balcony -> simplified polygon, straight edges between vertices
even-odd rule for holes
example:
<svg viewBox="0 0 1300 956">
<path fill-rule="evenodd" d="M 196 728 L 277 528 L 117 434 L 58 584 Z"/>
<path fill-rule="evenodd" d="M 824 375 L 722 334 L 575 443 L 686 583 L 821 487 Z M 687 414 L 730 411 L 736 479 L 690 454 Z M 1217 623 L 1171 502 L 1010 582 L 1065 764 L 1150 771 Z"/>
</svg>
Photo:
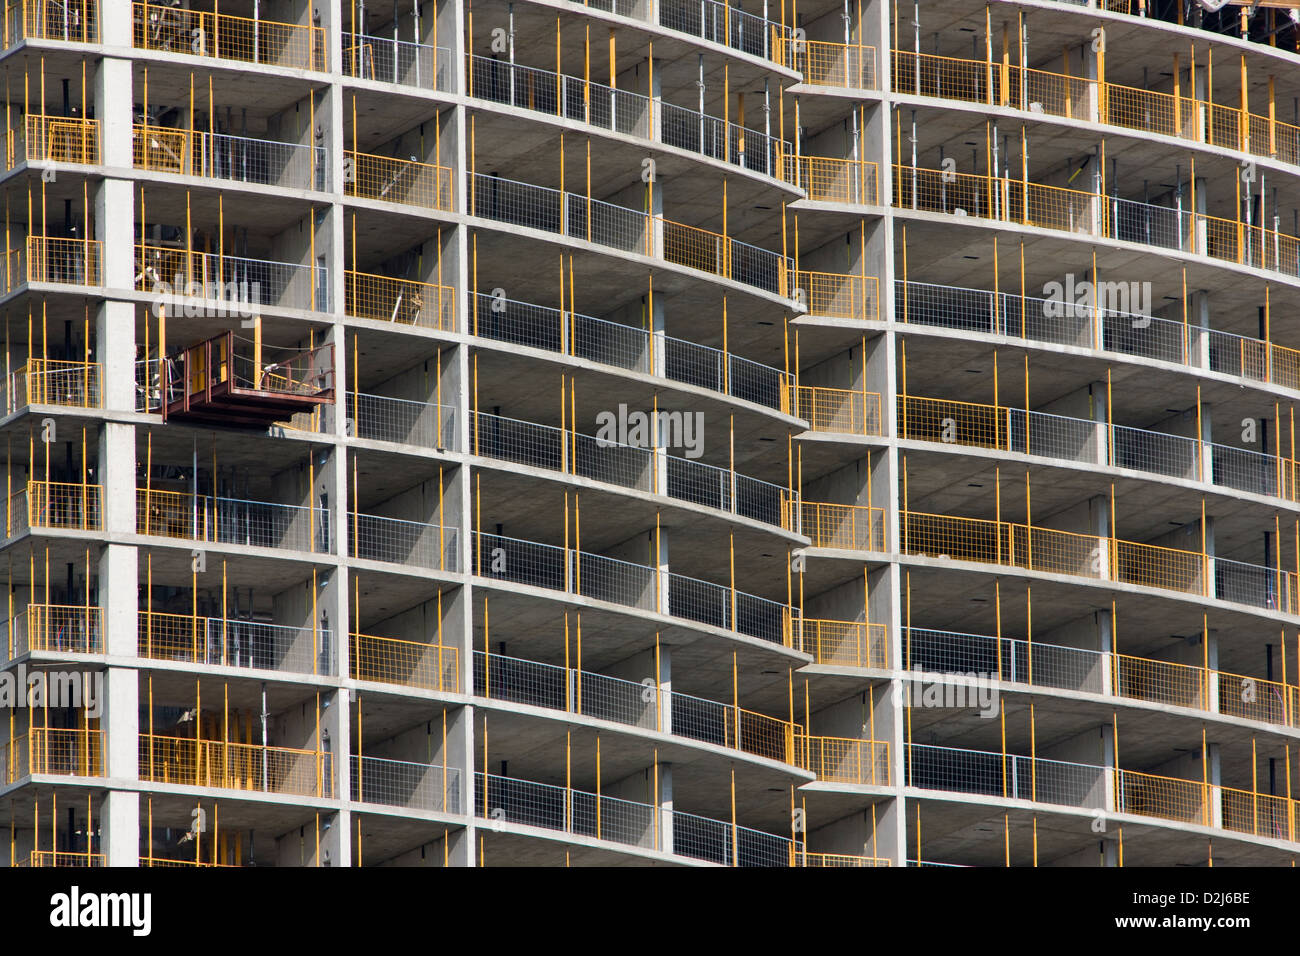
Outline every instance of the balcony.
<svg viewBox="0 0 1300 956">
<path fill-rule="evenodd" d="M 1295 502 L 1297 491 L 1297 462 L 1287 458 L 1177 435 L 1015 408 L 906 395 L 898 398 L 899 437 L 911 440 L 1011 452 L 1072 463 L 1138 470 L 1152 475 L 1182 479 Z M 945 434 L 944 422 L 952 422 Z"/>
<path fill-rule="evenodd" d="M 880 436 L 882 432 L 881 397 L 879 393 L 845 389 L 798 385 L 790 387 L 789 413 L 808 422 L 810 431 L 862 436 Z"/>
<path fill-rule="evenodd" d="M 1155 133 L 1289 163 L 1300 164 L 1300 127 L 1272 117 L 1197 99 L 1175 85 L 1167 92 L 1130 87 L 1090 78 L 980 59 L 967 59 L 895 50 L 892 76 L 894 92 L 1003 107 L 1112 126 L 1141 133 Z"/>
<path fill-rule="evenodd" d="M 818 781 L 856 785 L 889 786 L 890 779 L 889 743 L 885 741 L 845 738 L 812 736 L 797 740 L 799 765 L 815 773 Z"/>
<path fill-rule="evenodd" d="M 353 755 L 351 759 L 351 797 L 352 801 L 409 810 L 458 814 L 463 813 L 461 779 L 461 770 L 439 765 Z"/>
<path fill-rule="evenodd" d="M 454 211 L 454 173 L 449 167 L 410 160 L 344 150 L 344 192 L 346 196 L 409 205 L 446 212 Z"/>
<path fill-rule="evenodd" d="M 102 488 L 98 485 L 35 481 L 29 481 L 24 489 L 12 495 L 7 502 L 6 525 L 6 537 L 14 537 L 30 529 L 96 531 L 102 529 Z"/>
<path fill-rule="evenodd" d="M 1043 573 L 1091 578 L 1193 595 L 1288 614 L 1300 614 L 1300 596 L 1297 592 L 1297 575 L 1280 569 L 1254 565 L 1195 552 L 1100 536 L 993 520 L 903 511 L 900 515 L 902 521 L 901 548 L 905 554 L 1016 567 Z"/>
<path fill-rule="evenodd" d="M 470 297 L 473 314 L 472 335 L 568 355 L 643 374 L 661 374 L 668 380 L 706 389 L 785 412 L 787 375 L 782 371 L 721 350 L 572 311 L 506 299 L 500 300 L 483 293 Z M 662 354 L 662 362 L 657 360 L 656 349 Z"/>
<path fill-rule="evenodd" d="M 983 219 L 1070 233 L 1080 237 L 1104 238 L 1197 255 L 1228 263 L 1282 274 L 1294 278 L 1300 275 L 1300 239 L 1277 230 L 1173 207 L 1006 177 L 950 172 L 897 164 L 894 168 L 893 204 L 895 208 Z"/>
<path fill-rule="evenodd" d="M 586 79 L 481 56 L 467 57 L 467 88 L 471 97 L 575 121 L 600 129 L 655 142 L 714 159 L 774 178 L 781 174 L 780 155 L 789 148 L 777 137 L 699 111 L 653 99 L 644 94 L 591 82 Z"/>
<path fill-rule="evenodd" d="M 147 485 L 136 489 L 136 530 L 137 534 L 244 547 L 262 547 L 328 554 L 331 549 L 331 537 L 327 510 L 320 508 L 232 498 L 153 488 Z"/>
<path fill-rule="evenodd" d="M 749 55 L 764 58 L 772 58 L 772 45 L 778 38 L 790 36 L 790 30 L 779 23 L 742 11 L 739 7 L 720 0 L 660 0 L 656 4 L 659 26 L 719 44 Z M 589 6 L 639 19 L 643 18 L 638 0 L 591 0 Z"/>
<path fill-rule="evenodd" d="M 349 649 L 350 677 L 355 680 L 402 685 L 446 693 L 459 693 L 459 652 L 456 647 L 435 642 L 424 642 L 355 633 L 351 633 Z"/>
<path fill-rule="evenodd" d="M 106 866 L 106 857 L 102 854 L 74 851 L 32 851 L 28 857 L 19 859 L 14 866 L 29 868 L 98 868 Z"/>
<path fill-rule="evenodd" d="M 470 203 L 473 216 L 560 235 L 637 255 L 649 256 L 785 297 L 790 262 L 785 256 L 703 229 L 678 223 L 645 212 L 592 199 L 574 193 L 476 173 L 470 178 Z"/>
<path fill-rule="evenodd" d="M 101 407 L 101 366 L 97 363 L 32 358 L 22 367 L 10 373 L 0 384 L 0 414 L 9 415 L 34 405 L 46 405 L 70 408 L 94 409 Z"/>
<path fill-rule="evenodd" d="M 105 653 L 102 608 L 91 606 L 39 604 L 29 604 L 10 621 L 4 641 L 7 651 L 6 660 L 11 660 L 28 653 L 68 653 L 92 655 Z"/>
<path fill-rule="evenodd" d="M 999 680 L 1032 686 L 1055 688 L 1201 710 L 1205 712 L 1286 727 L 1300 726 L 1300 688 L 1282 682 L 1246 676 L 1188 664 L 1034 641 L 907 627 L 904 638 L 909 670 L 927 674 L 996 675 Z M 1255 691 L 1250 696 L 1242 692 L 1247 686 Z"/>
<path fill-rule="evenodd" d="M 344 31 L 342 35 L 343 74 L 356 78 L 448 92 L 453 92 L 452 52 L 449 47 L 398 40 L 393 38 L 356 34 Z"/>
<path fill-rule="evenodd" d="M 137 49 L 214 58 L 287 69 L 326 71 L 325 34 L 322 27 L 248 18 L 148 3 L 133 3 L 133 46 Z"/>
<path fill-rule="evenodd" d="M 1295 841 L 1298 803 L 1291 798 L 1221 786 L 1202 780 L 1189 780 L 1130 770 L 1021 755 L 926 745 L 908 744 L 907 786 L 921 789 L 954 792 L 1135 815 L 1204 826 L 1257 837 Z"/>
<path fill-rule="evenodd" d="M 471 451 L 477 456 L 538 468 L 699 505 L 787 530 L 793 530 L 792 511 L 794 494 L 790 489 L 695 460 L 666 454 L 663 449 L 621 444 L 567 429 L 475 412 Z"/>
<path fill-rule="evenodd" d="M 1064 315 L 1054 318 L 1045 298 L 969 288 L 899 280 L 895 282 L 895 311 L 901 322 L 963 331 L 1007 336 L 1027 341 L 1059 344 L 1156 360 L 1249 379 L 1300 391 L 1300 351 L 1258 339 L 1188 325 L 1184 322 L 1114 309 L 1068 309 Z"/>
<path fill-rule="evenodd" d="M 163 303 L 170 308 L 202 309 L 204 314 L 249 316 L 259 305 L 291 309 L 329 311 L 329 274 L 324 267 L 185 250 L 181 247 L 136 244 L 138 270 L 135 282 L 136 290 L 163 296 Z"/>
<path fill-rule="evenodd" d="M 1 46 L 7 48 L 26 39 L 32 39 L 87 43 L 99 43 L 99 0 L 9 0 L 4 9 Z"/>
<path fill-rule="evenodd" d="M 142 781 L 183 786 L 222 788 L 263 793 L 325 798 L 333 797 L 332 756 L 329 752 L 142 734 L 139 739 L 139 776 Z"/>
<path fill-rule="evenodd" d="M 133 128 L 133 166 L 138 169 L 216 180 L 310 190 L 328 189 L 328 156 L 326 148 L 249 137 L 136 123 Z"/>
<path fill-rule="evenodd" d="M 572 668 L 474 651 L 474 693 L 480 697 L 529 705 L 664 733 L 804 768 L 803 754 L 808 752 L 803 726 L 731 705 L 670 691 L 656 693 L 648 701 L 645 684 Z"/>
<path fill-rule="evenodd" d="M 103 731 L 97 728 L 61 729 L 32 727 L 23 735 L 0 741 L 0 784 L 8 785 L 31 775 L 98 777 L 104 775 L 103 752 Z"/>
<path fill-rule="evenodd" d="M 791 619 L 795 612 L 788 605 L 722 585 L 647 566 L 569 548 L 481 533 L 475 534 L 475 573 L 480 577 L 571 594 L 585 598 L 680 618 L 698 624 L 730 631 L 788 647 L 792 642 Z M 493 571 L 493 553 L 498 548 L 505 556 L 505 571 Z M 488 555 L 485 575 L 484 552 Z"/>
<path fill-rule="evenodd" d="M 475 805 L 484 817 L 512 824 L 563 832 L 640 849 L 662 852 L 719 865 L 736 866 L 797 866 L 801 846 L 787 838 L 713 819 L 572 788 L 489 774 L 475 773 Z"/>
<path fill-rule="evenodd" d="M 142 607 L 138 614 L 138 655 L 144 659 L 240 668 L 271 670 L 298 674 L 329 675 L 334 673 L 333 637 L 330 630 L 313 627 L 278 625 L 260 621 L 157 612 Z"/>
<path fill-rule="evenodd" d="M 352 317 L 445 331 L 456 331 L 456 292 L 451 286 L 365 273 L 350 270 L 345 273 L 345 313 Z"/>
<path fill-rule="evenodd" d="M 259 336 L 252 341 L 228 332 L 169 356 L 164 365 L 162 414 L 164 421 L 173 418 L 189 423 L 264 429 L 278 420 L 334 403 L 334 353 L 332 344 L 298 350 L 264 346 Z"/>
</svg>

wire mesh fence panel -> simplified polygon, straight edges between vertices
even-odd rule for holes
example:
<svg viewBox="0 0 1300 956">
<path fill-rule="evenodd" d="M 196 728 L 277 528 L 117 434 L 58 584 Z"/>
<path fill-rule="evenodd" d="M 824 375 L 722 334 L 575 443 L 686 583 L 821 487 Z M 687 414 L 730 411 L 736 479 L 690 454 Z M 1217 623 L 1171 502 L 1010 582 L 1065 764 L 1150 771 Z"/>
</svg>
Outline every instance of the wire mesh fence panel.
<svg viewBox="0 0 1300 956">
<path fill-rule="evenodd" d="M 99 0 L 11 0 L 5 5 L 3 22 L 0 28 L 3 32 L 3 41 L 6 48 L 26 38 L 95 43 L 99 41 Z"/>
<path fill-rule="evenodd" d="M 140 778 L 147 781 L 314 797 L 333 797 L 332 755 L 328 752 L 246 744 L 142 734 L 139 740 Z"/>
<path fill-rule="evenodd" d="M 1210 684 L 1209 693 L 1217 702 L 1217 711 L 1222 714 L 1284 726 L 1296 726 L 1300 721 L 1300 711 L 1296 710 L 1300 702 L 1300 692 L 1296 687 L 1273 681 L 1220 672 L 1216 674 L 1212 672 L 1209 679 Z"/>
<path fill-rule="evenodd" d="M 460 795 L 460 770 L 430 763 L 422 763 L 367 756 L 352 755 L 351 760 L 351 799 L 355 801 L 424 811 L 462 813 Z"/>
<path fill-rule="evenodd" d="M 1278 458 L 1264 453 L 1218 444 L 1210 444 L 1211 474 L 1214 484 L 1256 494 L 1274 496 L 1278 495 Z"/>
<path fill-rule="evenodd" d="M 574 561 L 571 552 L 565 548 L 480 532 L 475 534 L 474 573 L 481 576 L 500 579 L 530 586 L 563 591 L 572 590 Z"/>
<path fill-rule="evenodd" d="M 625 487 L 648 491 L 655 485 L 653 474 L 655 452 L 650 449 L 570 432 L 571 446 L 571 473 L 584 477 Z"/>
<path fill-rule="evenodd" d="M 475 425 L 471 451 L 480 456 L 559 471 L 567 461 L 565 445 L 567 434 L 560 429 L 478 412 L 474 417 Z"/>
<path fill-rule="evenodd" d="M 577 357 L 619 368 L 640 371 L 649 371 L 649 333 L 645 330 L 570 312 L 571 353 Z"/>
<path fill-rule="evenodd" d="M 792 645 L 803 652 L 811 654 L 818 664 L 864 667 L 886 667 L 888 659 L 887 631 L 884 625 L 865 622 L 803 618 L 797 622 L 792 637 Z"/>
<path fill-rule="evenodd" d="M 1213 788 L 1220 792 L 1222 828 L 1226 830 L 1279 840 L 1295 840 L 1295 802 L 1288 797 L 1226 788 Z"/>
<path fill-rule="evenodd" d="M 328 509 L 143 488 L 137 488 L 136 529 L 140 534 L 208 541 L 226 544 L 328 553 L 332 546 Z"/>
<path fill-rule="evenodd" d="M 451 50 L 445 47 L 400 40 L 394 38 L 352 33 L 344 31 L 342 37 L 343 73 L 356 78 L 451 92 L 453 82 Z"/>
<path fill-rule="evenodd" d="M 103 731 L 96 729 L 63 729 L 32 727 L 27 738 L 30 773 L 37 774 L 75 776 L 102 776 L 104 772 L 103 745 Z"/>
<path fill-rule="evenodd" d="M 406 158 L 377 155 L 345 150 L 343 160 L 344 193 L 349 196 L 447 211 L 453 209 L 454 179 L 452 170 L 448 167 Z"/>
<path fill-rule="evenodd" d="M 471 298 L 474 311 L 472 330 L 475 335 L 499 341 L 505 341 L 553 352 L 563 352 L 566 339 L 564 328 L 566 314 L 564 311 L 505 298 L 503 289 L 501 296 L 482 294 Z"/>
<path fill-rule="evenodd" d="M 565 221 L 563 217 L 564 195 L 559 190 L 531 185 L 484 174 L 473 174 L 471 194 L 473 215 L 510 224 L 560 234 Z"/>
<path fill-rule="evenodd" d="M 815 773 L 818 780 L 863 785 L 888 785 L 890 781 L 889 746 L 887 742 L 862 739 L 812 736 L 808 737 L 794 736 L 794 746 L 801 753 L 796 763 Z"/>
<path fill-rule="evenodd" d="M 1117 770 L 1115 774 L 1115 808 L 1117 812 L 1209 825 L 1211 821 L 1209 798 L 1211 793 L 1199 782 L 1160 776 L 1126 770 Z"/>
<path fill-rule="evenodd" d="M 450 331 L 455 329 L 455 290 L 448 286 L 425 282 L 347 271 L 345 275 L 345 313 L 354 317 Z"/>
<path fill-rule="evenodd" d="M 329 273 L 325 267 L 204 252 L 188 252 L 183 248 L 153 245 L 137 245 L 137 289 L 153 292 L 160 285 L 184 299 L 207 299 L 223 302 L 225 310 L 241 315 L 258 306 L 304 309 L 329 309 Z"/>
<path fill-rule="evenodd" d="M 350 675 L 353 679 L 418 687 L 430 690 L 449 692 L 459 692 L 459 653 L 457 648 L 433 642 L 425 642 L 354 633 L 350 635 Z"/>
<path fill-rule="evenodd" d="M 657 569 L 600 555 L 582 553 L 577 555 L 575 589 L 582 596 L 630 607 L 652 610 L 656 608 L 656 583 L 658 579 Z"/>
<path fill-rule="evenodd" d="M 1106 669 L 1103 656 L 1097 651 L 1007 638 L 914 628 L 908 628 L 903 633 L 904 653 L 910 656 L 909 669 L 921 672 L 991 677 L 1006 681 L 1102 693 L 1106 690 Z"/>
<path fill-rule="evenodd" d="M 672 850 L 676 854 L 727 866 L 758 867 L 784 867 L 792 865 L 793 845 L 790 839 L 683 812 L 675 811 L 671 814 Z"/>
<path fill-rule="evenodd" d="M 570 833 L 642 848 L 654 848 L 657 831 L 657 810 L 653 806 L 568 788 L 478 772 L 475 776 L 476 804 L 488 819 Z"/>
<path fill-rule="evenodd" d="M 327 150 L 322 147 L 197 130 L 142 124 L 134 126 L 134 165 L 138 168 L 222 180 L 304 189 L 328 189 L 328 171 Z"/>
<path fill-rule="evenodd" d="M 479 696 L 548 708 L 569 711 L 576 703 L 570 671 L 565 668 L 496 654 L 488 655 L 481 651 L 474 651 L 474 693 Z"/>
<path fill-rule="evenodd" d="M 1114 692 L 1120 696 L 1172 705 L 1203 709 L 1207 707 L 1206 684 L 1206 672 L 1200 668 L 1178 663 L 1134 657 L 1126 655 L 1115 655 L 1112 664 L 1115 670 Z"/>
<path fill-rule="evenodd" d="M 1108 428 L 1111 439 L 1111 463 L 1116 467 L 1125 468 L 1172 477 L 1199 480 L 1201 475 L 1200 462 L 1200 443 L 1193 438 L 1116 425 Z"/>
<path fill-rule="evenodd" d="M 352 557 L 383 562 L 418 566 L 428 570 L 457 571 L 458 538 L 457 529 L 433 523 L 420 522 L 367 514 L 353 513 L 348 516 L 349 526 L 349 550 Z"/>
<path fill-rule="evenodd" d="M 138 613 L 138 654 L 145 658 L 310 674 L 332 674 L 334 669 L 333 637 L 329 629 L 280 625 L 257 621 L 157 612 L 145 609 Z"/>
<path fill-rule="evenodd" d="M 906 748 L 908 755 L 906 779 L 909 786 L 925 789 L 978 794 L 1068 806 L 1103 808 L 1107 806 L 1106 768 L 1082 764 L 1016 755 L 925 745 L 910 744 Z"/>
<path fill-rule="evenodd" d="M 1296 591 L 1296 576 L 1292 573 L 1266 567 L 1215 557 L 1212 561 L 1214 585 L 1213 596 L 1225 601 L 1287 613 L 1297 613 Z"/>
<path fill-rule="evenodd" d="M 750 13 L 745 13 L 737 6 L 715 0 L 663 0 L 657 4 L 659 25 L 680 32 L 708 41 L 722 44 L 751 56 L 766 57 L 770 55 L 770 39 L 774 32 L 778 35 L 788 35 L 789 29 Z"/>
<path fill-rule="evenodd" d="M 681 458 L 666 456 L 667 493 L 670 497 L 729 512 L 733 510 L 732 477 L 730 471 Z"/>
<path fill-rule="evenodd" d="M 7 650 L 7 658 L 12 659 L 32 651 L 41 652 L 69 652 L 87 654 L 104 653 L 103 612 L 98 606 L 41 604 L 33 603 L 13 615 L 8 635 L 0 637 L 0 648 Z"/>
<path fill-rule="evenodd" d="M 349 391 L 347 413 L 351 423 L 350 434 L 357 438 L 413 445 L 441 450 L 459 448 L 454 406 Z"/>
</svg>

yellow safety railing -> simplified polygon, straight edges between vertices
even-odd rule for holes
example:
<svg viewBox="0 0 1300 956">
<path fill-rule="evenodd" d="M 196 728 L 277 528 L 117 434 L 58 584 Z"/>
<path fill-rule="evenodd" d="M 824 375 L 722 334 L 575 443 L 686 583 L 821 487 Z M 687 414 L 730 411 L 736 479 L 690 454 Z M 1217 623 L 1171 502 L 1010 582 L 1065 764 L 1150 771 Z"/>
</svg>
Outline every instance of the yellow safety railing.
<svg viewBox="0 0 1300 956">
<path fill-rule="evenodd" d="M 10 290 L 23 281 L 93 286 L 100 284 L 101 242 L 96 240 L 43 236 L 29 236 L 25 243 L 26 267 L 8 275 Z"/>
<path fill-rule="evenodd" d="M 188 738 L 141 734 L 139 740 L 139 776 L 142 781 L 328 798 L 333 796 L 332 754 L 321 751 Z"/>
<path fill-rule="evenodd" d="M 26 858 L 18 860 L 15 865 L 19 867 L 44 868 L 95 868 L 107 866 L 105 855 L 73 851 L 43 851 L 35 850 Z"/>
<path fill-rule="evenodd" d="M 192 859 L 164 858 L 139 856 L 139 867 L 186 868 L 236 868 L 235 864 L 214 862 L 205 860 L 199 861 Z"/>
<path fill-rule="evenodd" d="M 790 295 L 805 306 L 809 314 L 816 316 L 869 320 L 879 318 L 879 285 L 877 277 L 792 269 L 787 279 Z"/>
<path fill-rule="evenodd" d="M 731 240 L 722 234 L 660 218 L 662 229 L 663 257 L 666 261 L 713 274 L 725 278 L 732 277 Z M 647 245 L 653 240 L 647 233 Z M 652 251 L 647 247 L 646 255 Z"/>
<path fill-rule="evenodd" d="M 32 743 L 31 756 L 31 768 L 33 773 L 56 775 L 91 776 L 102 776 L 104 772 L 103 761 L 103 731 L 95 728 L 68 729 L 33 728 L 29 732 Z"/>
<path fill-rule="evenodd" d="M 28 648 L 33 651 L 92 654 L 103 652 L 103 610 L 96 606 L 40 604 L 29 604 L 23 612 L 25 622 L 19 625 L 25 629 Z"/>
<path fill-rule="evenodd" d="M 437 329 L 443 331 L 456 331 L 456 292 L 451 286 L 352 271 L 346 271 L 345 276 L 345 311 L 350 316 Z"/>
<path fill-rule="evenodd" d="M 872 46 L 821 41 L 812 41 L 782 37 L 773 33 L 772 59 L 781 65 L 801 73 L 804 84 L 856 89 L 873 90 L 877 88 L 876 64 L 876 49 Z"/>
<path fill-rule="evenodd" d="M 28 114 L 25 119 L 25 159 L 30 162 L 54 162 L 84 164 L 99 163 L 100 149 L 99 121 L 85 118 Z M 11 138 L 6 157 L 6 168 L 12 168 L 19 160 Z"/>
<path fill-rule="evenodd" d="M 412 205 L 444 211 L 452 211 L 454 198 L 453 171 L 448 167 L 397 158 L 344 150 L 344 193 L 348 196 Z"/>
<path fill-rule="evenodd" d="M 1218 713 L 1226 715 L 1269 723 L 1300 727 L 1300 687 L 1281 682 L 1217 671 Z"/>
<path fill-rule="evenodd" d="M 2 46 L 7 47 L 24 39 L 35 39 L 90 43 L 99 43 L 99 0 L 12 0 L 4 6 Z"/>
<path fill-rule="evenodd" d="M 1201 100 L 1180 89 L 1165 91 L 1147 90 L 1049 70 L 1023 68 L 1010 64 L 897 50 L 893 54 L 892 80 L 895 92 L 1017 108 L 1070 119 L 1087 120 L 1136 131 L 1166 135 L 1293 163 L 1300 162 L 1300 126 L 1267 116 Z"/>
<path fill-rule="evenodd" d="M 812 852 L 802 851 L 792 846 L 791 853 L 791 866 L 816 867 L 887 867 L 893 864 L 889 858 L 845 854 Z"/>
<path fill-rule="evenodd" d="M 1191 780 L 1120 769 L 1116 774 L 1116 811 L 1214 827 L 1255 836 L 1292 841 L 1296 839 L 1296 801 L 1289 797 L 1216 785 L 1205 781 Z"/>
<path fill-rule="evenodd" d="M 793 645 L 796 649 L 812 655 L 816 664 L 884 668 L 888 666 L 888 646 L 886 626 L 878 623 L 802 618 L 794 622 L 795 633 Z"/>
<path fill-rule="evenodd" d="M 0 387 L 0 414 L 11 414 L 30 405 L 49 405 L 78 408 L 99 408 L 101 404 L 100 383 L 100 364 L 94 363 L 42 359 L 32 358 L 27 365 L 12 372 Z"/>
<path fill-rule="evenodd" d="M 459 683 L 459 655 L 456 647 L 435 643 L 428 643 L 354 633 L 350 635 L 350 675 L 352 679 L 408 686 L 443 692 L 457 692 L 461 689 Z"/>
<path fill-rule="evenodd" d="M 135 48 L 224 59 L 284 68 L 325 71 L 326 67 L 325 33 L 323 27 L 228 15 L 149 3 L 134 3 L 133 8 L 133 44 Z"/>
<path fill-rule="evenodd" d="M 860 435 L 880 435 L 882 426 L 880 393 L 844 389 L 801 385 L 790 386 L 791 398 L 788 406 L 792 415 L 808 421 L 810 430 Z"/>
<path fill-rule="evenodd" d="M 912 440 L 949 443 L 973 447 L 1010 450 L 1007 407 L 905 395 L 897 398 L 899 437 Z"/>
<path fill-rule="evenodd" d="M 757 756 L 792 764 L 797 762 L 797 750 L 795 742 L 804 730 L 801 725 L 740 708 L 726 707 L 724 713 L 724 746 Z"/>
<path fill-rule="evenodd" d="M 886 551 L 887 545 L 884 509 L 879 507 L 803 501 L 801 505 L 799 531 L 810 539 L 813 547 L 873 551 Z"/>
<path fill-rule="evenodd" d="M 890 779 L 889 742 L 837 737 L 805 736 L 800 742 L 801 759 L 799 765 L 815 773 L 818 780 L 831 782 L 888 786 Z"/>
<path fill-rule="evenodd" d="M 27 483 L 26 488 L 10 497 L 7 518 L 7 527 L 11 534 L 21 529 L 22 521 L 26 521 L 27 527 L 69 530 L 100 530 L 102 521 L 102 486 L 86 484 L 32 481 Z"/>
<path fill-rule="evenodd" d="M 824 157 L 782 155 L 782 173 L 785 181 L 804 190 L 809 200 L 850 204 L 877 204 L 879 200 L 879 165 L 870 161 Z"/>
</svg>

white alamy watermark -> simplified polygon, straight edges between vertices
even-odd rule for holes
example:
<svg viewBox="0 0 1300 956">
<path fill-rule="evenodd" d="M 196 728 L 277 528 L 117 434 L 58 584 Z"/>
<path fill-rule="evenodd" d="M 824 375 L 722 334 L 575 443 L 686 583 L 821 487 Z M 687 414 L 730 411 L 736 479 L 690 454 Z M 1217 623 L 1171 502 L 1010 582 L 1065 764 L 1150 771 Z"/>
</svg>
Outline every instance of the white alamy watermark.
<svg viewBox="0 0 1300 956">
<path fill-rule="evenodd" d="M 55 893 L 50 899 L 51 912 L 49 918 L 50 925 L 55 928 L 129 928 L 135 937 L 149 936 L 151 932 L 152 894 L 145 892 L 123 893 L 97 892 L 83 892 L 74 884 L 67 893 Z"/>
<path fill-rule="evenodd" d="M 974 672 L 964 673 L 940 673 L 920 672 L 903 683 L 904 704 L 909 707 L 920 708 L 974 709 L 979 711 L 979 716 L 986 719 L 996 717 L 999 713 L 999 686 L 995 675 Z"/>
<path fill-rule="evenodd" d="M 1133 328 L 1145 328 L 1150 325 L 1152 317 L 1152 284 L 1148 281 L 1116 282 L 1093 282 L 1086 279 L 1080 280 L 1072 273 L 1067 273 L 1064 282 L 1050 281 L 1043 286 L 1043 315 L 1048 318 L 1089 318 L 1098 311 L 1131 315 Z"/>
<path fill-rule="evenodd" d="M 637 410 L 629 411 L 627 404 L 620 404 L 616 412 L 608 410 L 599 412 L 596 417 L 597 426 L 596 441 L 598 447 L 606 448 L 620 445 L 641 448 L 681 448 L 685 458 L 698 460 L 703 453 L 704 412 L 660 411 L 647 412 Z"/>
<path fill-rule="evenodd" d="M 83 710 L 88 718 L 102 717 L 104 703 L 103 672 L 41 670 L 29 672 L 25 664 L 20 664 L 16 669 L 0 673 L 0 709 L 44 708 L 74 708 Z"/>
<path fill-rule="evenodd" d="M 164 310 L 168 316 L 224 318 L 229 317 L 252 318 L 257 316 L 262 297 L 260 281 L 201 282 L 193 279 L 187 280 L 178 272 L 170 283 L 152 267 L 146 267 L 136 282 L 149 281 L 155 315 L 162 315 Z"/>
</svg>

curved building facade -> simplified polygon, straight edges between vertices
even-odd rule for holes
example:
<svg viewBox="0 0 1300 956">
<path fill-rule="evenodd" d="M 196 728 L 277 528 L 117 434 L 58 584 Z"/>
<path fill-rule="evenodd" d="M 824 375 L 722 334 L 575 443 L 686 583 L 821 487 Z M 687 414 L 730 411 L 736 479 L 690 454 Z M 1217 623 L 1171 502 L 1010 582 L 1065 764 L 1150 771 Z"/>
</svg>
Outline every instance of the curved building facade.
<svg viewBox="0 0 1300 956">
<path fill-rule="evenodd" d="M 15 0 L 5 13 L 4 285 L 5 622 L 0 632 L 0 816 L 11 866 L 952 866 L 1293 865 L 1300 821 L 1291 778 L 1300 700 L 1300 514 L 1293 403 L 1300 395 L 1300 91 L 1297 25 L 1282 8 L 1172 2 L 598 0 L 132 3 L 121 0 Z"/>
</svg>

